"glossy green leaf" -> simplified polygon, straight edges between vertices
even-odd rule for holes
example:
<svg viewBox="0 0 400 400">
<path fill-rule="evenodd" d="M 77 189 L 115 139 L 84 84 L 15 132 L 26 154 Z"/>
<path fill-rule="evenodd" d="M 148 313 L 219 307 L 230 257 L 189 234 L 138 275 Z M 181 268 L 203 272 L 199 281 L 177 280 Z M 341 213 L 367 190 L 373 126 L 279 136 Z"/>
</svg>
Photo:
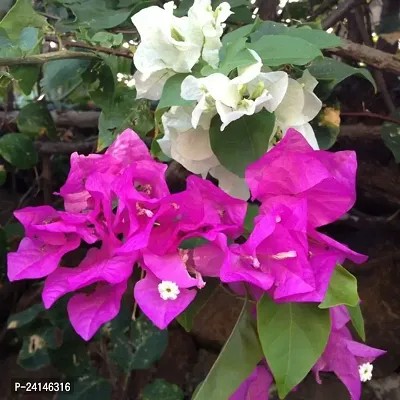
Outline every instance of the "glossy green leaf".
<svg viewBox="0 0 400 400">
<path fill-rule="evenodd" d="M 301 38 L 284 35 L 269 35 L 262 38 L 255 42 L 247 45 L 248 47 L 256 51 L 263 61 L 264 65 L 271 66 L 279 66 L 283 64 L 287 64 L 304 65 L 317 58 L 322 56 L 321 51 L 314 45 Z"/>
<path fill-rule="evenodd" d="M 219 280 L 217 279 L 211 278 L 206 280 L 206 285 L 203 289 L 199 290 L 195 298 L 185 310 L 185 311 L 176 318 L 180 325 L 188 332 L 192 330 L 195 317 L 208 302 L 212 296 L 215 292 L 219 285 Z"/>
<path fill-rule="evenodd" d="M 162 94 L 158 105 L 157 110 L 173 106 L 186 106 L 194 104 L 194 101 L 190 101 L 182 99 L 181 94 L 181 87 L 182 81 L 190 74 L 175 74 L 168 79 L 165 84 L 163 88 Z"/>
<path fill-rule="evenodd" d="M 50 364 L 50 358 L 47 349 L 40 336 L 33 335 L 24 337 L 23 343 L 17 361 L 18 365 L 25 369 L 30 370 L 37 370 L 42 368 Z"/>
<path fill-rule="evenodd" d="M 26 65 L 24 66 L 10 67 L 10 72 L 15 80 L 17 81 L 20 88 L 26 96 L 31 93 L 34 86 L 38 81 L 40 73 L 40 67 L 36 65 Z"/>
<path fill-rule="evenodd" d="M 7 323 L 7 329 L 14 329 L 28 324 L 35 320 L 40 313 L 44 311 L 44 306 L 40 303 L 41 304 L 36 304 L 23 311 L 19 313 L 14 314 L 9 317 Z"/>
<path fill-rule="evenodd" d="M 50 113 L 47 108 L 46 104 L 41 102 L 29 104 L 22 108 L 18 115 L 17 120 L 17 125 L 20 132 L 28 135 L 34 138 L 41 136 L 46 136 L 51 139 L 55 139 L 57 136 L 56 127 L 52 117 Z"/>
<path fill-rule="evenodd" d="M 351 76 L 359 76 L 368 80 L 373 86 L 376 92 L 377 89 L 375 81 L 371 74 L 367 69 L 363 68 L 355 68 L 330 58 L 324 58 L 322 59 L 314 60 L 310 67 L 308 68 L 310 73 L 318 80 L 325 81 L 324 83 L 328 89 L 332 90 L 335 86 L 347 78 Z"/>
<path fill-rule="evenodd" d="M 252 372 L 257 364 L 263 357 L 262 350 L 255 330 L 254 321 L 249 311 L 247 302 L 244 302 L 243 308 L 235 325 L 228 339 L 213 366 L 205 379 L 191 400 L 228 399 L 236 390 L 240 385 Z"/>
<path fill-rule="evenodd" d="M 364 321 L 360 305 L 359 303 L 358 305 L 354 307 L 346 306 L 347 309 L 350 315 L 353 326 L 360 337 L 364 342 L 366 339 L 365 328 Z"/>
<path fill-rule="evenodd" d="M 319 309 L 315 303 L 286 303 L 276 304 L 269 296 L 264 295 L 257 304 L 258 332 L 265 357 L 274 377 L 280 398 L 284 398 L 293 388 L 303 380 L 323 352 L 326 346 L 331 327 L 329 311 Z"/>
<path fill-rule="evenodd" d="M 390 149 L 394 156 L 397 163 L 400 163 L 400 124 L 393 122 L 386 121 L 382 124 L 381 131 L 382 138 L 386 146 Z M 398 112 L 393 114 L 393 117 L 398 119 L 400 117 L 400 113 Z"/>
<path fill-rule="evenodd" d="M 92 375 L 85 375 L 72 382 L 73 391 L 68 392 L 64 391 L 59 394 L 58 399 L 61 400 L 110 400 L 112 397 L 112 385 L 110 381 L 98 376 Z"/>
<path fill-rule="evenodd" d="M 324 107 L 317 116 L 310 123 L 314 131 L 319 146 L 321 150 L 326 150 L 333 146 L 334 142 L 335 143 L 340 132 L 340 110 L 333 107 Z"/>
<path fill-rule="evenodd" d="M 43 30 L 48 26 L 47 21 L 45 17 L 35 12 L 33 8 L 33 4 L 31 0 L 17 0 L 14 5 L 6 15 L 0 23 L 0 28 L 3 28 L 7 33 L 9 38 L 13 41 L 17 42 L 20 38 L 22 31 L 27 27 L 33 28 L 37 28 Z"/>
<path fill-rule="evenodd" d="M 35 48 L 39 41 L 39 30 L 36 28 L 31 27 L 27 27 L 22 30 L 20 37 L 19 46 L 24 52 L 29 52 Z"/>
<path fill-rule="evenodd" d="M 271 21 L 265 21 L 259 25 L 255 31 L 251 36 L 252 41 L 256 41 L 268 35 L 284 35 L 303 39 L 320 49 L 331 48 L 341 46 L 343 43 L 339 37 L 333 34 L 330 34 L 323 30 L 314 29 L 304 26 L 299 28 L 295 27 L 288 27 L 283 24 Z"/>
<path fill-rule="evenodd" d="M 199 246 L 209 243 L 209 241 L 208 240 L 201 237 L 196 237 L 188 239 L 187 239 L 183 241 L 179 244 L 179 248 L 184 249 L 192 249 Z"/>
<path fill-rule="evenodd" d="M 213 151 L 222 165 L 235 174 L 243 178 L 245 171 L 249 164 L 257 160 L 268 150 L 269 140 L 274 130 L 275 122 L 275 115 L 264 110 L 251 116 L 244 116 L 228 125 L 223 132 L 220 131 L 221 123 L 219 116 L 214 117 L 211 123 L 210 132 L 210 142 Z"/>
<path fill-rule="evenodd" d="M 23 134 L 15 133 L 10 133 L 0 137 L 0 154 L 4 159 L 17 168 L 22 169 L 28 169 L 32 167 L 37 164 L 38 160 L 38 156 L 33 144 L 32 140 L 27 136 Z"/>
<path fill-rule="evenodd" d="M 244 38 L 248 37 L 255 28 L 255 24 L 248 24 L 233 30 L 222 37 L 222 44 L 225 46 L 229 44 L 229 43 L 233 43 L 242 38 Z"/>
<path fill-rule="evenodd" d="M 247 206 L 247 210 L 244 223 L 244 228 L 246 232 L 247 236 L 248 235 L 253 231 L 254 227 L 254 219 L 258 216 L 259 212 L 259 206 L 255 204 L 252 204 L 248 203 Z"/>
<path fill-rule="evenodd" d="M 353 275 L 340 265 L 337 265 L 331 277 L 329 286 L 324 300 L 318 307 L 322 309 L 329 308 L 339 305 L 348 305 L 352 307 L 356 306 L 359 302 L 359 298 L 357 290 L 357 280 Z"/>
<path fill-rule="evenodd" d="M 202 68 L 201 73 L 204 77 L 215 73 L 219 73 L 227 75 L 236 68 L 241 67 L 247 66 L 256 62 L 256 60 L 249 50 L 246 47 L 246 37 L 242 37 L 238 39 L 223 46 L 220 51 L 221 60 L 219 66 L 216 70 L 210 66 L 206 66 Z"/>
<path fill-rule="evenodd" d="M 183 400 L 184 396 L 183 392 L 177 385 L 169 383 L 164 380 L 160 379 L 156 379 L 155 381 L 145 387 L 143 390 L 141 397 L 142 400 L 153 400 L 157 399 L 168 400 Z"/>
</svg>

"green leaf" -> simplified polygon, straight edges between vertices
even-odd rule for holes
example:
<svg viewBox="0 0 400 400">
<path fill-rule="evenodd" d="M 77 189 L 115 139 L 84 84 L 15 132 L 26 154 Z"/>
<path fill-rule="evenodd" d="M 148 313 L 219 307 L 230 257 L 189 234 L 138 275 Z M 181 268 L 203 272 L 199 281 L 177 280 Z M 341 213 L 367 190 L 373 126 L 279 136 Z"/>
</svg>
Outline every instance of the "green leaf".
<svg viewBox="0 0 400 400">
<path fill-rule="evenodd" d="M 164 380 L 160 379 L 156 379 L 155 381 L 145 387 L 143 390 L 141 397 L 142 400 L 153 400 L 157 399 L 168 400 L 183 400 L 184 396 L 183 392 L 177 385 L 169 383 Z"/>
<path fill-rule="evenodd" d="M 263 356 L 261 347 L 256 332 L 254 325 L 254 321 L 248 309 L 247 301 L 245 301 L 242 310 L 236 323 L 227 341 L 221 351 L 216 361 L 205 379 L 191 400 L 228 399 L 236 390 L 240 385 L 252 372 Z"/>
<path fill-rule="evenodd" d="M 254 228 L 254 219 L 258 216 L 259 212 L 259 206 L 255 204 L 252 204 L 248 203 L 247 206 L 247 210 L 244 223 L 244 228 L 248 236 L 252 232 Z"/>
<path fill-rule="evenodd" d="M 46 106 L 46 104 L 42 102 L 28 104 L 22 108 L 17 118 L 17 125 L 20 132 L 26 134 L 35 138 L 41 136 L 47 136 L 48 138 L 55 139 L 57 136 L 56 127 L 52 117 Z"/>
<path fill-rule="evenodd" d="M 176 318 L 179 323 L 186 331 L 186 332 L 190 332 L 192 329 L 195 317 L 208 302 L 211 298 L 215 291 L 219 285 L 218 279 L 211 279 L 206 280 L 206 285 L 203 289 L 199 290 L 195 298 L 185 310 L 185 311 Z"/>
<path fill-rule="evenodd" d="M 7 236 L 7 241 L 10 242 L 14 240 L 20 239 L 25 236 L 24 235 L 24 229 L 23 225 L 19 222 L 14 222 L 16 223 L 9 223 L 4 226 L 4 230 Z"/>
<path fill-rule="evenodd" d="M 116 335 L 112 338 L 113 345 L 113 349 L 110 353 L 110 359 L 123 369 L 126 372 L 136 369 L 145 369 L 150 367 L 153 363 L 161 358 L 168 344 L 168 334 L 167 330 L 161 330 L 156 327 L 142 314 L 136 321 L 132 321 L 131 328 L 131 334 L 130 341 L 124 334 Z"/>
<path fill-rule="evenodd" d="M 314 60 L 311 66 L 308 68 L 310 73 L 318 80 L 326 81 L 328 82 L 324 82 L 329 90 L 331 90 L 338 84 L 347 78 L 354 75 L 362 77 L 368 80 L 373 86 L 376 92 L 377 89 L 376 84 L 371 74 L 367 69 L 363 68 L 355 68 L 348 65 L 340 62 L 336 60 L 328 58 L 324 58 L 322 59 Z M 328 96 L 324 96 L 325 98 Z"/>
<path fill-rule="evenodd" d="M 19 46 L 24 52 L 28 52 L 34 49 L 38 43 L 39 41 L 39 31 L 37 28 L 29 27 L 25 27 L 21 33 L 20 38 Z"/>
<path fill-rule="evenodd" d="M 10 72 L 15 80 L 17 81 L 20 88 L 26 96 L 31 93 L 34 86 L 39 79 L 40 71 L 40 67 L 35 65 L 28 65 L 24 66 L 10 67 Z"/>
<path fill-rule="evenodd" d="M 397 163 L 400 163 L 400 124 L 393 122 L 385 121 L 381 128 L 381 132 L 382 138 L 386 146 L 390 149 L 394 156 Z M 400 118 L 400 113 L 398 112 L 393 114 L 393 118 Z"/>
<path fill-rule="evenodd" d="M 334 48 L 342 45 L 343 41 L 337 36 L 333 34 L 330 34 L 323 30 L 315 29 L 305 26 L 299 28 L 295 27 L 288 27 L 282 24 L 271 21 L 265 21 L 259 25 L 255 31 L 251 36 L 252 41 L 256 41 L 266 36 L 277 35 L 284 35 L 303 39 L 320 49 Z"/>
<path fill-rule="evenodd" d="M 18 365 L 25 369 L 32 370 L 37 370 L 41 368 L 50 364 L 50 358 L 47 349 L 43 340 L 40 336 L 37 335 L 25 336 L 23 342 L 17 361 Z"/>
<path fill-rule="evenodd" d="M 70 392 L 61 392 L 58 397 L 59 400 L 110 400 L 112 397 L 112 385 L 110 381 L 98 376 L 90 375 L 85 375 L 80 378 L 74 381 L 72 386 L 73 390 Z"/>
<path fill-rule="evenodd" d="M 346 306 L 347 309 L 350 315 L 352 323 L 356 331 L 362 340 L 365 342 L 366 338 L 365 330 L 364 321 L 360 305 L 359 303 L 358 305 L 354 307 Z"/>
<path fill-rule="evenodd" d="M 7 172 L 3 164 L 0 164 L 0 186 L 2 186 L 6 181 L 7 176 Z"/>
<path fill-rule="evenodd" d="M 84 28 L 90 29 L 93 31 L 98 31 L 115 27 L 121 24 L 127 20 L 131 14 L 132 10 L 132 7 L 125 9 L 113 9 L 109 7 L 110 2 L 106 0 L 77 0 L 72 2 L 68 1 L 62 1 L 66 7 L 70 9 L 77 18 L 72 22 L 68 21 L 61 21 L 63 25 L 70 30 Z"/>
<path fill-rule="evenodd" d="M 156 110 L 173 106 L 188 106 L 194 104 L 194 101 L 184 100 L 181 96 L 181 87 L 182 81 L 190 74 L 175 74 L 168 79 L 165 84 L 163 88 L 162 94 L 158 105 Z"/>
<path fill-rule="evenodd" d="M 247 38 L 243 37 L 239 39 L 222 47 L 220 50 L 221 60 L 219 67 L 216 69 L 214 69 L 210 66 L 206 66 L 202 68 L 201 73 L 204 77 L 215 73 L 221 73 L 227 75 L 233 70 L 238 67 L 242 67 L 247 66 L 256 62 L 255 58 L 253 56 L 249 50 L 245 48 L 246 44 L 246 39 Z"/>
<path fill-rule="evenodd" d="M 45 30 L 48 26 L 46 18 L 35 12 L 33 8 L 33 4 L 31 0 L 17 0 L 14 5 L 6 15 L 0 23 L 0 28 L 3 28 L 7 33 L 9 38 L 13 41 L 17 42 L 20 38 L 22 31 L 27 27 L 40 29 Z"/>
<path fill-rule="evenodd" d="M 32 140 L 27 136 L 23 134 L 15 133 L 10 133 L 0 137 L 0 154 L 4 159 L 17 168 L 22 169 L 28 169 L 32 167 L 37 164 L 38 160 L 38 156 L 33 144 Z"/>
<path fill-rule="evenodd" d="M 43 70 L 43 78 L 41 81 L 41 85 L 44 91 L 48 95 L 53 95 L 54 91 L 60 92 L 58 91 L 64 92 L 68 90 L 72 85 L 76 85 L 78 81 L 82 81 L 81 74 L 86 70 L 90 63 L 88 60 L 72 59 L 67 60 L 57 60 L 46 63 Z"/>
<path fill-rule="evenodd" d="M 245 24 L 249 24 L 253 22 L 252 13 L 248 6 L 246 4 L 245 6 L 241 6 L 233 8 L 232 9 L 233 14 L 229 17 L 228 22 L 229 23 Z"/>
<path fill-rule="evenodd" d="M 96 43 L 103 47 L 108 48 L 121 45 L 123 41 L 123 33 L 115 34 L 108 32 L 104 31 L 102 32 L 97 32 L 90 40 L 91 42 L 96 44 Z"/>
<path fill-rule="evenodd" d="M 255 28 L 255 24 L 249 24 L 243 26 L 228 33 L 223 36 L 222 41 L 222 45 L 226 46 L 231 43 L 233 43 L 237 41 L 242 38 L 247 38 L 252 32 Z"/>
<path fill-rule="evenodd" d="M 348 305 L 352 307 L 356 306 L 359 302 L 359 298 L 357 290 L 357 280 L 353 275 L 340 265 L 338 264 L 335 269 L 330 280 L 330 283 L 324 300 L 318 307 L 322 309 L 329 308 L 339 305 Z"/>
<path fill-rule="evenodd" d="M 124 88 L 118 96 L 117 95 L 112 104 L 109 108 L 103 109 L 99 119 L 99 133 L 97 151 L 100 151 L 112 144 L 118 134 L 127 128 L 131 128 L 142 137 L 154 128 L 154 119 L 150 107 L 150 102 L 144 99 L 136 100 L 136 92 L 132 89 Z"/>
<path fill-rule="evenodd" d="M 244 177 L 245 171 L 248 165 L 261 157 L 268 149 L 269 141 L 274 129 L 275 123 L 275 115 L 264 110 L 256 114 L 249 116 L 244 116 L 228 125 L 222 133 L 220 130 L 221 122 L 218 116 L 214 117 L 211 123 L 210 132 L 210 141 L 212 150 L 222 165 L 232 172 L 240 177 Z"/>
<path fill-rule="evenodd" d="M 19 313 L 14 314 L 9 317 L 7 323 L 7 329 L 13 329 L 18 328 L 26 325 L 32 322 L 40 313 L 44 311 L 44 306 L 41 304 L 36 304 Z"/>
<path fill-rule="evenodd" d="M 275 379 L 280 399 L 284 398 L 295 386 L 301 382 L 321 355 L 326 346 L 331 327 L 329 311 L 319 309 L 314 303 L 286 303 L 276 304 L 269 296 L 264 295 L 257 304 L 258 331 L 264 354 Z"/>
<path fill-rule="evenodd" d="M 208 240 L 201 237 L 193 237 L 195 238 L 186 239 L 179 244 L 179 248 L 184 249 L 192 249 L 208 243 L 210 242 Z"/>
<path fill-rule="evenodd" d="M 269 35 L 271 36 L 266 36 L 253 43 L 249 44 L 248 47 L 255 50 L 262 59 L 264 65 L 271 66 L 278 66 L 285 64 L 305 65 L 316 58 L 322 56 L 321 51 L 317 47 L 303 39 L 285 35 Z"/>
</svg>

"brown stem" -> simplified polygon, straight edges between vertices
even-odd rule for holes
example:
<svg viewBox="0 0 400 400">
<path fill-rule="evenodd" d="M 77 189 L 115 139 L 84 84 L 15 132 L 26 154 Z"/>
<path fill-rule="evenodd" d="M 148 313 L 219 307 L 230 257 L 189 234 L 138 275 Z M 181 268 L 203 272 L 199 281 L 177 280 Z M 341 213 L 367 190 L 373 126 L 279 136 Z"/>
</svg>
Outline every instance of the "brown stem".
<svg viewBox="0 0 400 400">
<path fill-rule="evenodd" d="M 361 61 L 375 68 L 387 71 L 400 76 L 400 57 L 395 55 L 391 54 L 372 48 L 368 46 L 355 43 L 342 39 L 345 44 L 341 47 L 327 50 L 326 53 L 335 54 L 340 56 L 347 57 L 359 62 Z"/>
<path fill-rule="evenodd" d="M 326 30 L 334 25 L 341 20 L 348 11 L 360 4 L 362 0 L 347 0 L 340 3 L 339 4 L 336 10 L 332 11 L 327 17 L 325 20 L 323 20 L 321 24 L 323 29 Z"/>
<path fill-rule="evenodd" d="M 364 117 L 375 118 L 391 122 L 398 124 L 400 124 L 400 120 L 392 117 L 369 112 L 341 112 L 341 116 L 345 116 Z"/>
</svg>

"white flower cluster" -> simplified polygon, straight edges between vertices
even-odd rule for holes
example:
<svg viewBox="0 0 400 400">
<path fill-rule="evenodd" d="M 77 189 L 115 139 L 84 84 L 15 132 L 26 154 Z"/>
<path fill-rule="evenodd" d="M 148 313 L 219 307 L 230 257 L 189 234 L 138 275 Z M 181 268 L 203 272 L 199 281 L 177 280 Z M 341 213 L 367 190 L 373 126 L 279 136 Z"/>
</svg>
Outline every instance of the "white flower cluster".
<svg viewBox="0 0 400 400">
<path fill-rule="evenodd" d="M 189 74 L 183 81 L 181 87 L 181 98 L 197 103 L 192 107 L 173 107 L 161 117 L 165 135 L 158 142 L 163 152 L 180 163 L 191 172 L 205 176 L 209 173 L 219 180 L 219 186 L 225 191 L 233 196 L 248 200 L 249 191 L 244 180 L 230 172 L 221 165 L 211 148 L 209 133 L 211 119 L 218 114 L 222 122 L 221 131 L 225 129 L 229 124 L 245 115 L 252 115 L 265 109 L 276 114 L 276 132 L 279 128 L 284 134 L 289 127 L 300 131 L 315 149 L 318 145 L 312 128 L 309 123 L 320 111 L 322 104 L 313 91 L 318 83 L 307 70 L 300 79 L 294 80 L 284 71 L 272 71 L 263 65 L 261 58 L 255 51 L 249 50 L 254 58 L 254 63 L 248 66 L 238 68 L 238 76 L 232 79 L 217 72 L 201 79 Z M 232 14 L 229 3 L 221 3 L 214 11 L 211 6 L 211 0 L 195 0 L 186 17 L 177 18 L 173 14 L 174 6 L 173 2 L 165 3 L 164 9 L 155 6 L 144 9 L 133 16 L 132 20 L 140 35 L 141 41 L 134 55 L 134 61 L 137 71 L 134 75 L 137 97 L 152 100 L 160 100 L 165 82 L 176 73 L 190 73 L 195 65 L 200 61 L 209 65 L 213 68 L 217 68 L 219 63 L 219 51 L 222 46 L 221 39 L 226 19 Z"/>
</svg>

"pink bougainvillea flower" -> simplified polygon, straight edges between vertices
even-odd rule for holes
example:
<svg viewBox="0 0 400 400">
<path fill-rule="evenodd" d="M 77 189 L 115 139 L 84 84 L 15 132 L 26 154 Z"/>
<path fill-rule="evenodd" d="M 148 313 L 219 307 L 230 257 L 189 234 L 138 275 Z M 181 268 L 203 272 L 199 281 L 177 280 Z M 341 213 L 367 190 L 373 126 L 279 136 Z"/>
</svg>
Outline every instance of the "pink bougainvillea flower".
<svg viewBox="0 0 400 400">
<path fill-rule="evenodd" d="M 211 182 L 200 178 L 194 175 L 192 175 L 187 178 L 187 186 L 188 190 L 198 191 L 204 202 L 206 214 L 206 217 L 213 226 L 213 230 L 224 232 L 230 237 L 235 238 L 241 235 L 243 231 L 243 224 L 247 209 L 247 202 L 232 197 L 220 189 Z"/>
<path fill-rule="evenodd" d="M 257 220 L 253 231 L 246 242 L 241 245 L 234 245 L 230 246 L 231 254 L 231 262 L 224 264 L 221 270 L 221 280 L 228 283 L 241 281 L 248 282 L 257 286 L 264 290 L 271 290 L 274 298 L 279 299 L 291 295 L 310 292 L 315 290 L 315 281 L 314 274 L 308 259 L 308 247 L 306 231 L 307 215 L 307 203 L 305 199 L 298 199 L 290 208 L 278 202 L 270 202 L 270 212 Z"/>
<path fill-rule="evenodd" d="M 289 129 L 283 139 L 272 149 L 260 159 L 248 167 L 245 174 L 253 199 L 264 201 L 273 196 L 288 195 L 307 199 L 308 203 L 309 222 L 311 226 L 316 227 L 333 222 L 349 210 L 355 202 L 355 178 L 357 165 L 355 153 L 351 151 L 345 151 L 334 153 L 313 150 L 301 134 L 293 129 Z"/>
<path fill-rule="evenodd" d="M 235 392 L 234 394 L 230 396 L 229 400 L 269 400 L 269 389 L 273 381 L 272 375 L 269 372 L 264 366 L 257 366 L 252 373 L 240 386 Z"/>
<path fill-rule="evenodd" d="M 116 284 L 127 280 L 132 273 L 134 265 L 139 255 L 138 252 L 127 255 L 119 255 L 115 254 L 116 245 L 118 245 L 111 239 L 103 243 L 102 249 L 91 248 L 78 267 L 72 268 L 60 267 L 47 277 L 44 286 L 42 294 L 43 301 L 46 308 L 50 308 L 55 301 L 67 293 L 77 290 L 90 285 L 96 282 L 103 281 L 113 284 Z"/>
<path fill-rule="evenodd" d="M 99 328 L 100 326 L 114 318 L 118 313 L 120 309 L 121 298 L 127 287 L 127 281 L 122 282 L 114 285 L 108 284 L 98 284 L 94 292 L 90 294 L 79 293 L 75 295 L 69 300 L 67 308 L 70 321 L 76 332 L 86 341 L 90 340 Z"/>
<path fill-rule="evenodd" d="M 26 236 L 33 238 L 38 238 L 50 244 L 59 239 L 54 233 L 75 233 L 88 243 L 91 244 L 98 240 L 93 228 L 89 226 L 88 218 L 84 215 L 58 211 L 49 206 L 41 206 L 37 207 L 27 207 L 14 212 L 14 216 L 21 222 L 25 229 Z"/>
<path fill-rule="evenodd" d="M 186 287 L 179 286 L 176 282 L 168 280 L 162 280 L 158 278 L 150 272 L 147 272 L 145 277 L 135 284 L 134 291 L 134 296 L 137 303 L 143 312 L 158 328 L 162 329 L 166 328 L 171 321 L 185 310 L 195 297 L 197 293 L 195 289 L 190 290 Z"/>
<path fill-rule="evenodd" d="M 45 277 L 54 271 L 58 266 L 63 256 L 67 253 L 77 248 L 80 243 L 80 238 L 75 234 L 53 233 L 54 239 L 52 244 L 46 243 L 39 239 L 33 239 L 26 237 L 20 242 L 17 252 L 9 252 L 7 257 L 8 269 L 8 277 L 10 281 L 25 279 L 32 279 Z"/>
<path fill-rule="evenodd" d="M 346 386 L 350 394 L 352 400 L 359 400 L 361 393 L 361 381 L 365 381 L 371 379 L 372 363 L 375 359 L 386 353 L 384 351 L 370 347 L 352 340 L 350 331 L 344 326 L 339 330 L 332 329 L 328 342 L 324 352 L 313 368 L 318 383 L 322 383 L 318 373 L 321 371 L 333 371 L 337 376 Z M 368 374 L 364 374 L 364 368 L 369 369 Z M 337 321 L 339 324 L 344 321 Z"/>
<path fill-rule="evenodd" d="M 146 145 L 140 137 L 133 130 L 128 128 L 123 131 L 116 139 L 113 143 L 107 150 L 105 154 L 112 156 L 116 160 L 120 162 L 124 166 L 128 166 L 134 162 L 138 161 L 147 160 L 152 160 L 150 153 Z"/>
<path fill-rule="evenodd" d="M 72 212 L 81 212 L 93 207 L 91 201 L 92 197 L 86 187 L 86 181 L 89 176 L 96 172 L 102 174 L 104 180 L 111 182 L 113 178 L 118 176 L 130 165 L 135 161 L 148 160 L 152 159 L 146 146 L 137 134 L 130 129 L 126 129 L 123 133 L 121 133 L 107 151 L 104 155 L 94 154 L 87 156 L 72 153 L 70 162 L 71 166 L 67 180 L 60 190 L 60 194 L 64 199 L 65 210 Z"/>
</svg>

